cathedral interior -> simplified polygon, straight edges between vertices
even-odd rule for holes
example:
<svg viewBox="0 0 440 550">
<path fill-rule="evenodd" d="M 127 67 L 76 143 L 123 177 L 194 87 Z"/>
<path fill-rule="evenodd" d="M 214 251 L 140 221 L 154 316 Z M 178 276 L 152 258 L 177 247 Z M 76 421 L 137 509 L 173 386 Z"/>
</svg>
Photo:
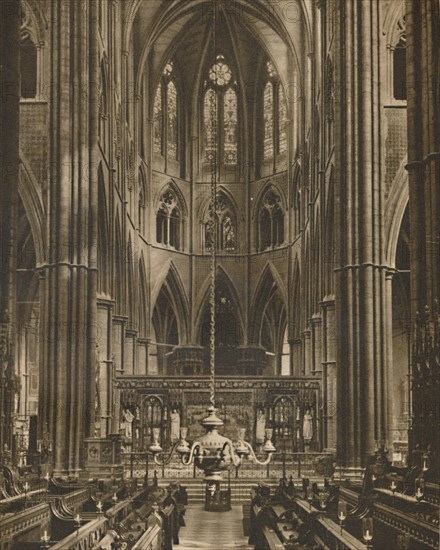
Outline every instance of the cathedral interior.
<svg viewBox="0 0 440 550">
<path fill-rule="evenodd" d="M 439 548 L 440 455 L 440 0 L 2 0 L 0 8 L 0 549 L 203 549 L 422 550 Z"/>
</svg>

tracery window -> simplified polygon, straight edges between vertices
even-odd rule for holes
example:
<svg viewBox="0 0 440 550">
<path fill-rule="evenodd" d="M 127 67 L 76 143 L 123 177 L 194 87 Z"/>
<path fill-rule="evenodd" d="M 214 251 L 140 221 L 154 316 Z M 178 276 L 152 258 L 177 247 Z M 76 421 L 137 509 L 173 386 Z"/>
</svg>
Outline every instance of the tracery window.
<svg viewBox="0 0 440 550">
<path fill-rule="evenodd" d="M 216 206 L 217 224 L 217 236 L 216 241 L 218 250 L 226 252 L 232 252 L 236 250 L 236 219 L 233 207 L 230 201 L 223 193 L 219 193 Z M 208 209 L 204 225 L 204 243 L 205 249 L 210 250 L 212 249 L 213 243 L 212 224 L 210 218 L 211 204 Z"/>
<path fill-rule="evenodd" d="M 183 226 L 182 212 L 175 193 L 172 189 L 167 189 L 162 195 L 156 216 L 156 241 L 161 244 L 175 248 L 177 250 L 181 249 Z"/>
<path fill-rule="evenodd" d="M 179 160 L 179 97 L 174 75 L 174 67 L 171 60 L 166 65 L 156 91 L 153 106 L 153 149 L 154 153 L 162 155 L 171 160 Z"/>
<path fill-rule="evenodd" d="M 282 245 L 285 239 L 284 232 L 284 215 L 280 196 L 274 190 L 269 190 L 266 194 L 261 204 L 258 220 L 257 234 L 258 238 L 257 247 L 259 251 L 263 251 L 267 249 Z"/>
<path fill-rule="evenodd" d="M 37 48 L 28 34 L 22 37 L 20 45 L 20 71 L 21 77 L 20 79 L 21 97 L 26 99 L 35 98 L 37 94 Z"/>
<path fill-rule="evenodd" d="M 287 117 L 287 103 L 283 88 L 278 76 L 276 69 L 271 61 L 266 62 L 267 76 L 263 92 L 263 156 L 265 161 L 273 159 L 276 155 L 285 153 L 287 150 L 287 133 L 286 129 Z"/>
<path fill-rule="evenodd" d="M 229 165 L 235 165 L 238 161 L 238 107 L 237 84 L 233 79 L 232 71 L 226 63 L 223 55 L 218 55 L 215 63 L 209 70 L 209 77 L 205 84 L 205 89 L 203 101 L 203 112 L 205 135 L 204 143 L 205 149 L 205 162 L 211 162 L 214 153 L 220 164 Z"/>
</svg>

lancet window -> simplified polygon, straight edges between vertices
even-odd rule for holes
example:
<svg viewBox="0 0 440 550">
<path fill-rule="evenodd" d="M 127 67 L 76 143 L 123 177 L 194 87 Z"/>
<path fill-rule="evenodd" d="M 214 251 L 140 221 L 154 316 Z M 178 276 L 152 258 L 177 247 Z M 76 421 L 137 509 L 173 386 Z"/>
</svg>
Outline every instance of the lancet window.
<svg viewBox="0 0 440 550">
<path fill-rule="evenodd" d="M 153 149 L 154 153 L 164 156 L 169 160 L 179 160 L 179 96 L 174 74 L 174 66 L 172 60 L 166 65 L 156 91 L 153 104 Z"/>
<path fill-rule="evenodd" d="M 238 105 L 237 84 L 230 68 L 226 63 L 223 55 L 218 55 L 215 64 L 210 68 L 208 78 L 205 82 L 205 88 L 203 102 L 204 142 L 204 161 L 209 163 L 215 158 L 222 165 L 236 165 L 238 161 Z"/>
<path fill-rule="evenodd" d="M 267 73 L 263 93 L 263 156 L 265 161 L 273 159 L 276 155 L 285 153 L 287 150 L 287 134 L 286 130 L 287 116 L 287 103 L 283 87 L 280 81 L 275 67 L 271 61 L 267 61 L 266 66 Z"/>
</svg>

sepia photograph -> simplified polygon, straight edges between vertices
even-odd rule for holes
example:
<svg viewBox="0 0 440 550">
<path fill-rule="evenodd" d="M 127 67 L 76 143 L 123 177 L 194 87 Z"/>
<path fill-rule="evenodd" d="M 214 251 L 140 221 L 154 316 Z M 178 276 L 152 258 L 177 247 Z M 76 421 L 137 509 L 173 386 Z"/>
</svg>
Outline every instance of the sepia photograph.
<svg viewBox="0 0 440 550">
<path fill-rule="evenodd" d="M 439 550 L 440 537 L 440 0 L 0 0 L 0 550 Z"/>
</svg>

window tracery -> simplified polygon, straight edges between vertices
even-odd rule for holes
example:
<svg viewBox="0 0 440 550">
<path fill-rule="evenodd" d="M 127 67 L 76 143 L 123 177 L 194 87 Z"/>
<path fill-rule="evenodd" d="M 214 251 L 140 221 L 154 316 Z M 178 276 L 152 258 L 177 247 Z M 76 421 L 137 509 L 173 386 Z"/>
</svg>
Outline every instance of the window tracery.
<svg viewBox="0 0 440 550">
<path fill-rule="evenodd" d="M 182 211 L 175 193 L 172 189 L 169 188 L 162 194 L 156 216 L 156 241 L 161 244 L 175 248 L 177 250 L 181 250 L 182 234 L 183 226 Z"/>
<path fill-rule="evenodd" d="M 154 153 L 164 156 L 169 160 L 179 160 L 179 97 L 174 75 L 174 64 L 170 60 L 166 65 L 163 72 L 155 94 L 153 106 L 153 149 Z"/>
<path fill-rule="evenodd" d="M 226 165 L 235 165 L 238 161 L 238 106 L 237 85 L 233 78 L 232 71 L 226 63 L 223 55 L 218 55 L 215 63 L 209 70 L 209 78 L 205 83 L 205 89 L 203 101 L 203 114 L 205 133 L 205 162 L 211 162 L 215 153 L 220 163 Z M 213 113 L 215 118 L 213 121 Z"/>
<path fill-rule="evenodd" d="M 258 238 L 258 250 L 263 251 L 267 249 L 282 245 L 284 242 L 284 216 L 281 197 L 273 190 L 269 190 L 262 201 L 258 218 L 258 226 L 257 230 Z"/>
<path fill-rule="evenodd" d="M 287 103 L 284 91 L 274 64 L 270 61 L 267 61 L 266 66 L 267 73 L 263 93 L 263 157 L 265 161 L 273 159 L 275 155 L 286 153 L 287 149 Z"/>
<path fill-rule="evenodd" d="M 216 211 L 217 219 L 217 236 L 216 241 L 218 250 L 226 252 L 232 252 L 236 250 L 236 220 L 232 205 L 227 197 L 221 193 L 217 197 Z M 204 226 L 204 245 L 206 250 L 211 250 L 213 245 L 212 223 L 209 219 L 205 219 Z M 210 204 L 207 210 L 208 216 L 212 208 Z"/>
<path fill-rule="evenodd" d="M 22 99 L 33 99 L 37 97 L 38 91 L 38 77 L 39 49 L 41 44 L 38 43 L 38 39 L 34 21 L 30 11 L 23 4 L 21 9 L 20 48 L 20 94 Z"/>
</svg>

